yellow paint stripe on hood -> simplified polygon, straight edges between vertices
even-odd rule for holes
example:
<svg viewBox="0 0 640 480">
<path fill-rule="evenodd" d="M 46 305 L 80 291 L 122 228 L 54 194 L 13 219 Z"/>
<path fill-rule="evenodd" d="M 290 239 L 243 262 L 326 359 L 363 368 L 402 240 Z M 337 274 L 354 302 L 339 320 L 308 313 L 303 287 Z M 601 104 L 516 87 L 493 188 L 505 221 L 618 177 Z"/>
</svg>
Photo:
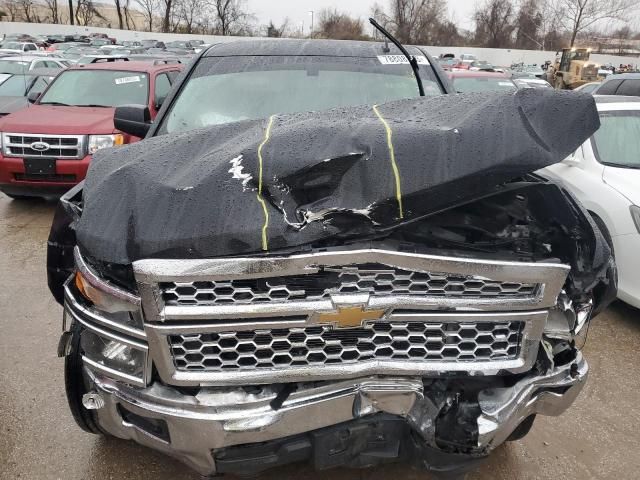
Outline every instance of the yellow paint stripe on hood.
<svg viewBox="0 0 640 480">
<path fill-rule="evenodd" d="M 373 110 L 384 126 L 386 131 L 387 141 L 392 168 L 395 180 L 396 193 L 396 197 L 398 205 L 399 214 L 399 218 L 404 218 L 401 189 L 400 173 L 395 159 L 395 153 L 393 143 L 393 138 L 392 130 L 388 123 L 381 114 L 377 105 L 373 105 Z"/>
</svg>

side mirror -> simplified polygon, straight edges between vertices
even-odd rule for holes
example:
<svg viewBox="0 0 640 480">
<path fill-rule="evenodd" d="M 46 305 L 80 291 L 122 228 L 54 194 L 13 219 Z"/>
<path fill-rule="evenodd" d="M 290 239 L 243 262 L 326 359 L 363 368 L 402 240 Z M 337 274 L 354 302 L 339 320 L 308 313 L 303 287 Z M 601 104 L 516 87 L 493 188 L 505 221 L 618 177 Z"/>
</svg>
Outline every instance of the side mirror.
<svg viewBox="0 0 640 480">
<path fill-rule="evenodd" d="M 141 138 L 145 137 L 151 125 L 151 115 L 148 107 L 143 105 L 125 105 L 116 107 L 114 115 L 114 124 L 115 128 L 125 133 Z"/>
<path fill-rule="evenodd" d="M 27 96 L 27 99 L 29 103 L 34 104 L 40 97 L 42 93 L 43 92 L 34 91 L 30 91 Z"/>
</svg>

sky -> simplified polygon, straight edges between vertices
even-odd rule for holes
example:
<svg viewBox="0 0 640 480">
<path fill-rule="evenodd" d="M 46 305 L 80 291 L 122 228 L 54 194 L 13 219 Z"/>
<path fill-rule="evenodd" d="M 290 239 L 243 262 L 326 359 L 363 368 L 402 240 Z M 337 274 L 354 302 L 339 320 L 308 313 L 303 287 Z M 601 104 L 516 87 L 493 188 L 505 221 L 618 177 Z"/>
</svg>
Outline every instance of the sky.
<svg viewBox="0 0 640 480">
<path fill-rule="evenodd" d="M 344 0 L 340 1 L 332 0 L 246 0 L 249 11 L 255 14 L 259 24 L 268 24 L 271 19 L 275 24 L 279 25 L 288 17 L 292 28 L 300 29 L 303 23 L 305 33 L 309 32 L 311 24 L 311 16 L 310 11 L 318 12 L 325 8 L 336 8 L 353 16 L 362 18 L 364 21 L 368 16 L 376 0 Z M 447 0 L 450 16 L 461 28 L 468 29 L 472 28 L 471 18 L 475 4 L 479 0 Z M 378 3 L 386 7 L 388 0 L 377 0 Z"/>
</svg>

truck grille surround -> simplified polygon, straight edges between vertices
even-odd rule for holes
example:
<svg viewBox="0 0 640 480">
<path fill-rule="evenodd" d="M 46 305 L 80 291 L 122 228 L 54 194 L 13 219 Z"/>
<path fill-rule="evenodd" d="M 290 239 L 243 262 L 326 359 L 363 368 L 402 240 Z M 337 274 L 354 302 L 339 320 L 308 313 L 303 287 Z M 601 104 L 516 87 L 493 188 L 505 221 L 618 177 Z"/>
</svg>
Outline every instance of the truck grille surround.
<svg viewBox="0 0 640 480">
<path fill-rule="evenodd" d="M 533 366 L 549 309 L 554 306 L 569 269 L 563 264 L 502 262 L 442 257 L 380 250 L 353 250 L 279 257 L 197 260 L 143 260 L 133 264 L 140 291 L 151 355 L 163 381 L 176 385 L 236 385 L 318 380 L 374 374 L 439 375 L 454 372 L 493 374 L 525 372 Z"/>
<path fill-rule="evenodd" d="M 3 155 L 7 157 L 36 158 L 82 159 L 85 155 L 85 135 L 62 135 L 11 133 L 2 133 Z"/>
<path fill-rule="evenodd" d="M 538 285 L 531 283 L 507 282 L 498 282 L 487 279 L 438 273 L 414 272 L 398 269 L 391 269 L 382 265 L 326 267 L 317 273 L 276 278 L 219 281 L 179 282 L 168 282 L 160 284 L 165 305 L 194 305 L 243 304 L 293 300 L 315 300 L 327 298 L 334 294 L 351 294 L 364 293 L 377 296 L 411 295 L 459 296 L 496 298 L 513 297 L 525 297 L 533 295 Z"/>
</svg>

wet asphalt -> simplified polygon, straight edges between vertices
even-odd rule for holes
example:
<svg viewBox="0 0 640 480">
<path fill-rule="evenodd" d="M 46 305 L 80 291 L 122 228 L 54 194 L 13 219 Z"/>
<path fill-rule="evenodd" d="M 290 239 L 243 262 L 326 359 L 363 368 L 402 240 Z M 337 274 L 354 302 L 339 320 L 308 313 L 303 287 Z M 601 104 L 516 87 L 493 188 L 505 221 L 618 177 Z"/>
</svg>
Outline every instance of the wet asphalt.
<svg viewBox="0 0 640 480">
<path fill-rule="evenodd" d="M 76 426 L 66 405 L 63 378 L 63 361 L 56 356 L 56 348 L 61 328 L 61 309 L 49 294 L 45 274 L 46 242 L 56 203 L 41 201 L 13 201 L 0 194 L 0 479 L 135 479 L 174 480 L 201 479 L 178 462 L 130 442 L 86 434 Z M 640 311 L 618 301 L 592 323 L 585 354 L 591 366 L 589 381 L 575 405 L 560 418 L 538 418 L 531 433 L 524 440 L 503 445 L 477 470 L 469 475 L 467 480 L 558 479 L 640 479 Z M 399 465 L 370 470 L 335 470 L 316 474 L 303 465 L 277 469 L 261 477 L 267 479 L 431 479 L 430 475 Z"/>
</svg>

